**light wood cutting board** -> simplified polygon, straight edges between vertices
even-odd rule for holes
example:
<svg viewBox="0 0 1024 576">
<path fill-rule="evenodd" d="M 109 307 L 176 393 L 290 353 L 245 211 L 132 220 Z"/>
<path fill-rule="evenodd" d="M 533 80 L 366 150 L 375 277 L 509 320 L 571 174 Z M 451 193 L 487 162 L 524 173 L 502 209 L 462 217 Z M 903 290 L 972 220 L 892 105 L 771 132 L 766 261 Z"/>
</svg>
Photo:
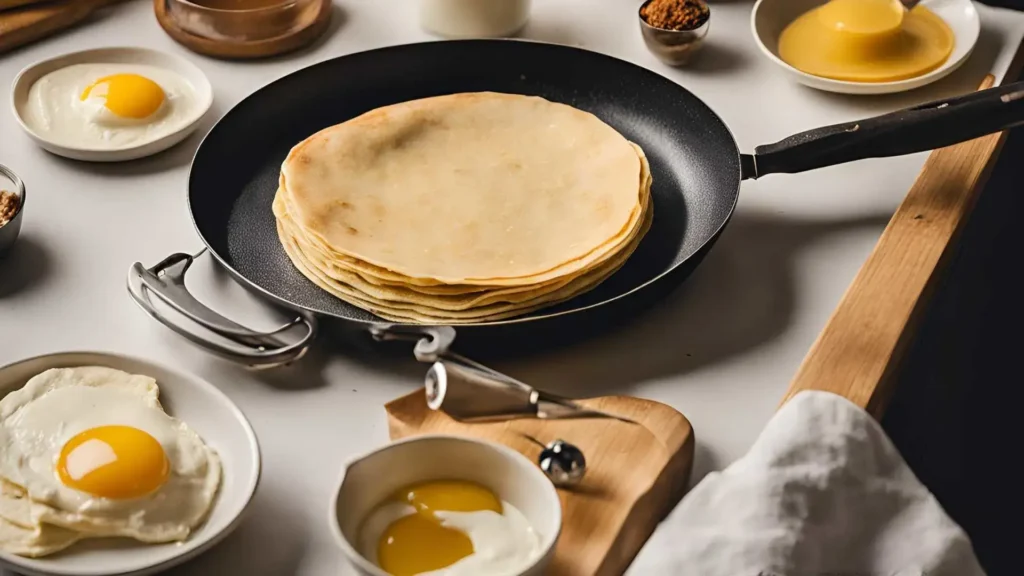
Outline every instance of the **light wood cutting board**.
<svg viewBox="0 0 1024 576">
<path fill-rule="evenodd" d="M 0 0 L 0 54 L 51 35 L 84 21 L 97 10 L 108 5 L 126 1 L 124 0 L 63 0 L 51 2 L 39 2 L 31 0 Z"/>
<path fill-rule="evenodd" d="M 604 397 L 579 401 L 585 406 L 635 420 L 639 425 L 610 419 L 543 420 L 525 419 L 491 423 L 459 423 L 441 412 L 429 410 L 422 390 L 395 400 L 386 405 L 391 439 L 431 433 L 452 434 L 482 438 L 506 444 L 536 462 L 541 448 L 521 435 L 526 434 L 546 443 L 560 438 L 577 445 L 587 457 L 587 473 L 580 485 L 570 490 L 559 490 L 563 513 L 563 527 L 549 574 L 559 576 L 617 576 L 623 573 L 665 515 L 678 503 L 688 486 L 694 451 L 694 438 L 691 423 L 681 414 L 665 404 L 629 397 Z"/>
</svg>

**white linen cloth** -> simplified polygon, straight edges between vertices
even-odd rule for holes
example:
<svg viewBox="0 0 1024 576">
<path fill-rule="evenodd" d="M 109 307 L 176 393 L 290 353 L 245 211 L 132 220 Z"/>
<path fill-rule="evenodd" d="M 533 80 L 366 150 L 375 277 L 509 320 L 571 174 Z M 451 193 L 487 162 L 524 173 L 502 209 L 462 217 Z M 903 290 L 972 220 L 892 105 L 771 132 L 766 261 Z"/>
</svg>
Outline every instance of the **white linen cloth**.
<svg viewBox="0 0 1024 576">
<path fill-rule="evenodd" d="M 709 474 L 686 497 L 658 529 L 648 545 L 658 549 L 644 550 L 629 574 L 693 576 L 971 576 L 984 575 L 965 533 L 948 517 L 931 493 L 919 482 L 877 422 L 861 409 L 837 394 L 809 391 L 798 394 L 776 413 L 748 453 L 725 470 Z"/>
</svg>

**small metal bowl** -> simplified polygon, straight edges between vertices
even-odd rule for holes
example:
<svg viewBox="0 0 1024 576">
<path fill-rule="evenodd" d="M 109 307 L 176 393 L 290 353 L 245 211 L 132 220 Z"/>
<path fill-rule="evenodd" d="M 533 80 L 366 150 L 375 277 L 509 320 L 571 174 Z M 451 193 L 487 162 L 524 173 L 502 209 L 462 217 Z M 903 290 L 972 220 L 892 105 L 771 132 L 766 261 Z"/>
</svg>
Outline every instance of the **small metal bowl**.
<svg viewBox="0 0 1024 576">
<path fill-rule="evenodd" d="M 18 206 L 13 217 L 5 224 L 0 226 L 0 259 L 4 256 L 14 244 L 20 232 L 26 197 L 26 190 L 23 182 L 13 171 L 0 164 L 0 190 L 12 191 L 18 199 Z"/>
<path fill-rule="evenodd" d="M 646 0 L 640 7 L 637 14 L 643 38 L 648 49 L 663 62 L 671 66 L 680 66 L 689 62 L 695 52 L 699 50 L 709 29 L 711 20 L 710 7 L 708 7 L 708 16 L 702 24 L 695 28 L 687 30 L 676 30 L 657 28 L 647 23 L 640 12 L 653 0 Z"/>
</svg>

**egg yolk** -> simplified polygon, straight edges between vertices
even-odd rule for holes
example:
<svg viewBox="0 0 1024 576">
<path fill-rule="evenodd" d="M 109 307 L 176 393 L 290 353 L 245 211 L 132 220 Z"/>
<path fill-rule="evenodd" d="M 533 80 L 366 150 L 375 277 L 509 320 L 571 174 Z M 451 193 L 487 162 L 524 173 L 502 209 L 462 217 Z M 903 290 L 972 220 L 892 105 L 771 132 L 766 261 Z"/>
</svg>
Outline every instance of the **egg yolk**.
<svg viewBox="0 0 1024 576">
<path fill-rule="evenodd" d="M 502 514 L 502 502 L 489 490 L 475 483 L 464 481 L 433 481 L 408 487 L 397 492 L 392 499 L 411 505 L 418 512 L 403 517 L 390 524 L 380 538 L 378 549 L 378 565 L 393 576 L 409 576 L 444 568 L 472 554 L 474 550 L 472 542 L 466 534 L 459 530 L 442 526 L 441 520 L 434 515 L 435 511 L 469 512 L 487 510 Z"/>
<path fill-rule="evenodd" d="M 155 113 L 161 106 L 165 99 L 164 91 L 156 82 L 138 74 L 115 74 L 98 79 L 83 90 L 80 99 L 84 101 L 95 92 L 97 96 L 105 97 L 105 106 L 109 111 L 117 116 L 125 118 L 140 119 L 148 117 Z"/>
<path fill-rule="evenodd" d="M 96 496 L 113 499 L 129 499 L 144 496 L 157 490 L 166 480 L 169 474 L 169 462 L 161 445 L 152 435 L 130 426 L 111 425 L 86 430 L 72 437 L 62 448 L 57 465 L 57 473 L 62 483 L 67 487 Z"/>
</svg>

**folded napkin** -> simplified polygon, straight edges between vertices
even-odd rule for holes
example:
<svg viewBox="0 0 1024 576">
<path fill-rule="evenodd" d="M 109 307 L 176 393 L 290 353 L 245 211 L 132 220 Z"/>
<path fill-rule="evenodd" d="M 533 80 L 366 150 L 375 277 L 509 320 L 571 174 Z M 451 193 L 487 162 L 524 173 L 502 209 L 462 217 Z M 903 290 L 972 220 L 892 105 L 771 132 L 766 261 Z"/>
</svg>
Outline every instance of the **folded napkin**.
<svg viewBox="0 0 1024 576">
<path fill-rule="evenodd" d="M 710 473 L 690 492 L 657 531 L 632 568 L 630 574 L 694 576 L 974 576 L 983 574 L 967 536 L 945 513 L 930 492 L 918 481 L 878 423 L 867 413 L 840 396 L 824 392 L 802 392 L 777 411 L 748 454 L 721 472 Z"/>
</svg>

